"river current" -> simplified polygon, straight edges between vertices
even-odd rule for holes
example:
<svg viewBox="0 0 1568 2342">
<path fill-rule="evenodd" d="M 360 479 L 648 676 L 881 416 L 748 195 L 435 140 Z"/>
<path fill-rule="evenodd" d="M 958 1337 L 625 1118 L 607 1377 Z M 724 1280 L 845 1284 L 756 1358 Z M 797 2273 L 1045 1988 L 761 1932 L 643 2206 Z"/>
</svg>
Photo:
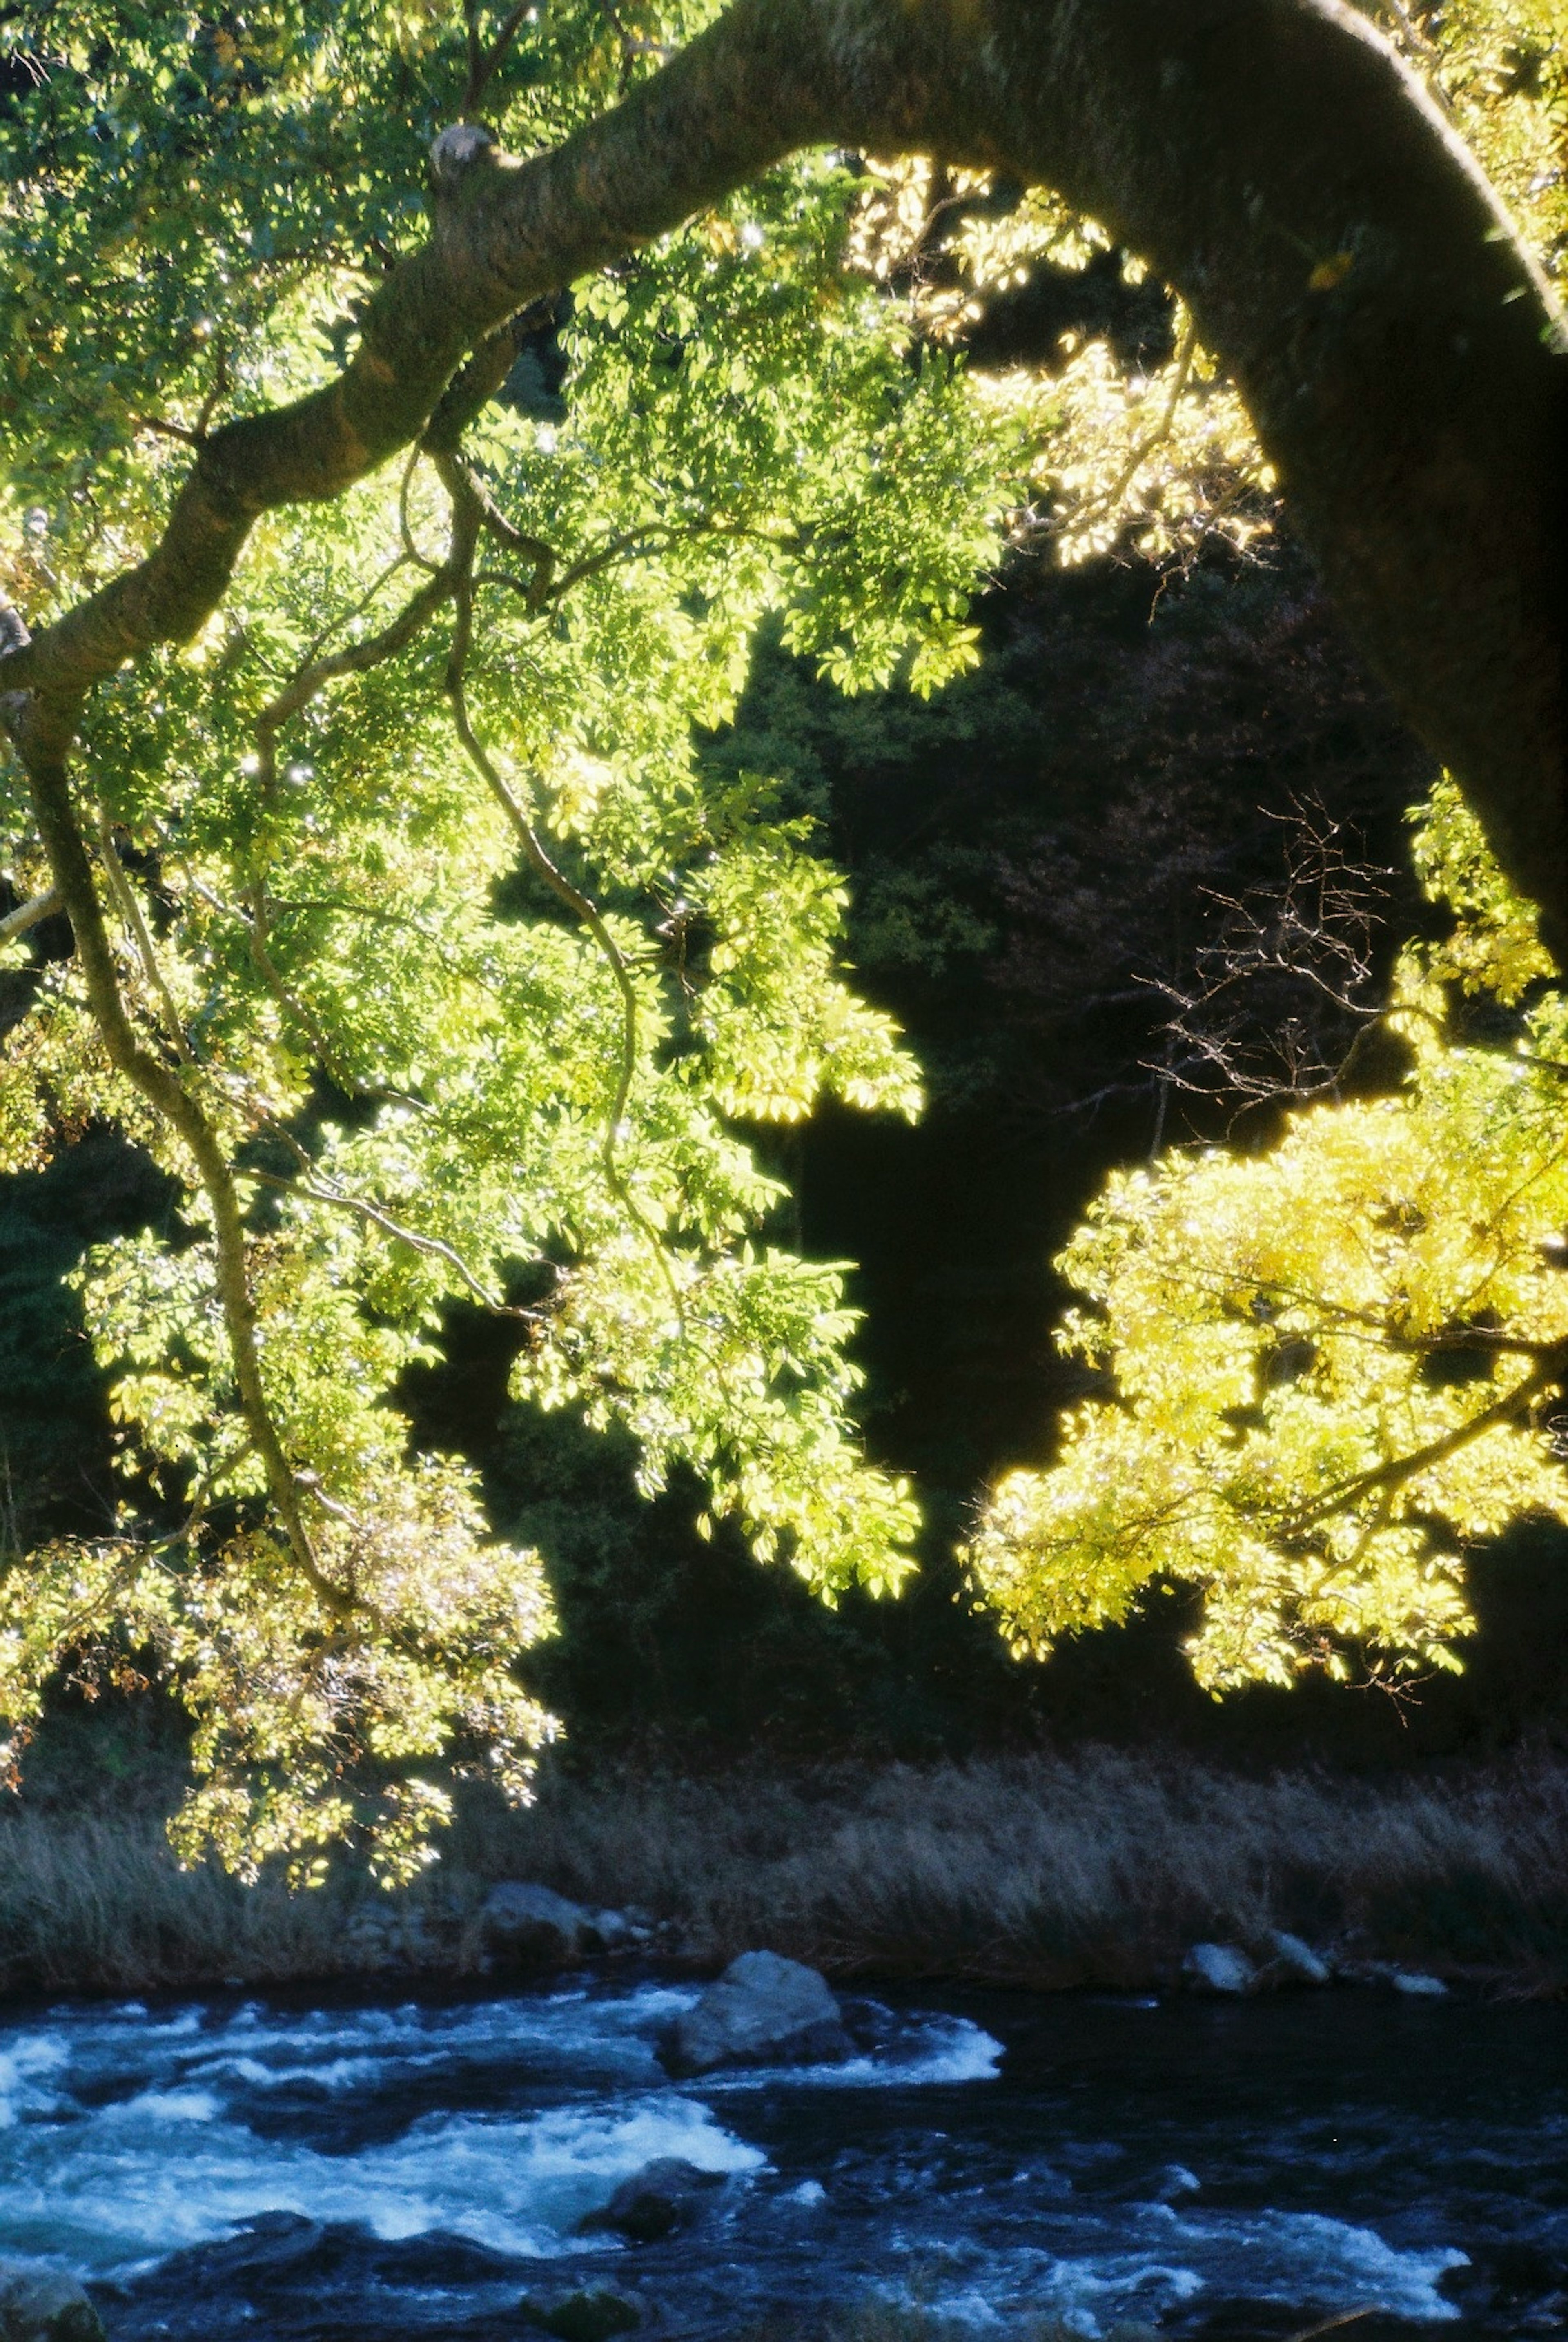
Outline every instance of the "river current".
<svg viewBox="0 0 1568 2342">
<path fill-rule="evenodd" d="M 1134 2318 L 1189 2342 L 1266 2342 L 1354 2310 L 1357 2342 L 1430 2335 L 1452 2342 L 1512 2342 L 1568 2329 L 1568 2008 L 1408 2000 L 1345 1989 L 1238 2005 L 931 1992 L 857 2009 L 866 2051 L 848 2065 L 669 2083 L 653 2055 L 658 2031 L 697 1989 L 651 1977 L 574 1978 L 507 1995 L 59 2006 L 0 2026 L 0 2250 L 52 2257 L 91 2283 L 113 2341 L 494 2342 L 523 2333 L 517 2304 L 529 2288 L 608 2278 L 646 2304 L 650 2331 L 717 2342 L 771 2315 L 876 2294 L 917 2302 L 994 2336 L 1014 2317 L 1052 2312 L 1090 2337 Z M 630 2173 L 665 2155 L 720 2176 L 694 2228 L 642 2247 L 575 2231 Z"/>
</svg>

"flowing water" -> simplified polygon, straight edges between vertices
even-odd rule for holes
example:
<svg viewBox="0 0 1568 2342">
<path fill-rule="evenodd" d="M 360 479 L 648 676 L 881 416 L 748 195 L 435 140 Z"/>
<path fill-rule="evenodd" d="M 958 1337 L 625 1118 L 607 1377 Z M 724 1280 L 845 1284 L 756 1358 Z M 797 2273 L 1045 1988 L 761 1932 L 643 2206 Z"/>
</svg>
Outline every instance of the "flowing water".
<svg viewBox="0 0 1568 2342">
<path fill-rule="evenodd" d="M 51 2256 L 92 2282 L 113 2341 L 416 2342 L 515 2337 L 524 2291 L 590 2279 L 634 2287 L 654 2332 L 717 2340 L 766 2317 L 876 2294 L 914 2301 L 994 2335 L 1017 2315 L 1052 2312 L 1090 2337 L 1134 2318 L 1178 2337 L 1260 2342 L 1355 2309 L 1357 2342 L 1423 2334 L 1459 2342 L 1513 2342 L 1568 2328 L 1568 2008 L 1408 2001 L 1345 1990 L 1234 2005 L 937 1992 L 856 2011 L 866 2050 L 850 2065 L 670 2084 L 653 2043 L 697 1987 L 650 1977 L 574 1979 L 506 1996 L 60 2007 L 0 2028 L 0 2250 Z M 664 2155 L 719 2175 L 693 2228 L 646 2247 L 575 2230 L 627 2175 Z"/>
</svg>

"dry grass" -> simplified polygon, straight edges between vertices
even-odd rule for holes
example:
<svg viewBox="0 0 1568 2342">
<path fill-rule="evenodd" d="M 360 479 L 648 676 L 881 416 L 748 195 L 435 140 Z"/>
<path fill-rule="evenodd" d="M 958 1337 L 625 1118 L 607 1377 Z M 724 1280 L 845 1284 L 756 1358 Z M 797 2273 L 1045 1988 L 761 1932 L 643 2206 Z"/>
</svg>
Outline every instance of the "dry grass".
<svg viewBox="0 0 1568 2342">
<path fill-rule="evenodd" d="M 345 1917 L 345 1889 L 293 1897 L 279 1884 L 246 1890 L 210 1867 L 187 1876 L 176 1867 L 156 1812 L 132 1809 L 115 1817 L 15 1815 L 0 1825 L 0 1985 L 14 1990 L 149 1990 L 162 1986 L 237 1977 L 258 1981 L 331 1972 Z"/>
<path fill-rule="evenodd" d="M 1366 1783 L 1307 1774 L 1250 1780 L 1188 1764 L 1097 1748 L 1075 1756 L 787 1777 L 758 1771 L 723 1780 L 625 1779 L 552 1789 L 525 1815 L 471 1814 L 452 1853 L 474 1877 L 535 1877 L 591 1902 L 630 1902 L 679 1919 L 688 1953 L 713 1961 L 760 1941 L 838 1971 L 949 1976 L 1048 1988 L 1082 1984 L 1136 1986 L 1158 1978 L 1198 1935 L 1260 1945 L 1280 1926 L 1354 1950 L 1443 1965 L 1568 1969 L 1568 1767 L 1545 1759 L 1441 1779 Z"/>
<path fill-rule="evenodd" d="M 414 1965 L 455 1966 L 474 1937 L 463 1925 L 496 1878 L 534 1878 L 594 1905 L 639 1906 L 673 1925 L 664 1947 L 702 1964 L 763 1943 L 844 1975 L 943 1977 L 1044 1988 L 1160 1983 L 1197 1936 L 1261 1947 L 1277 1926 L 1351 1952 L 1485 1973 L 1523 1988 L 1558 1989 L 1568 1976 L 1568 1765 L 1544 1757 L 1440 1777 L 1368 1782 L 1303 1774 L 1250 1780 L 1183 1762 L 1094 1749 L 1070 1756 L 994 1759 L 969 1765 L 784 1772 L 759 1767 L 702 1780 L 630 1771 L 588 1783 L 555 1775 L 526 1813 L 470 1807 L 432 1885 L 376 1908 L 405 1929 L 392 1952 Z M 297 1897 L 273 1885 L 245 1891 L 209 1870 L 182 1877 L 167 1855 L 155 1814 L 76 1818 L 22 1814 L 0 1824 L 0 1979 L 13 1989 L 144 1989 L 235 1977 L 250 1983 L 342 1973 L 366 1965 L 365 1935 L 352 1925 L 353 1882 Z"/>
</svg>

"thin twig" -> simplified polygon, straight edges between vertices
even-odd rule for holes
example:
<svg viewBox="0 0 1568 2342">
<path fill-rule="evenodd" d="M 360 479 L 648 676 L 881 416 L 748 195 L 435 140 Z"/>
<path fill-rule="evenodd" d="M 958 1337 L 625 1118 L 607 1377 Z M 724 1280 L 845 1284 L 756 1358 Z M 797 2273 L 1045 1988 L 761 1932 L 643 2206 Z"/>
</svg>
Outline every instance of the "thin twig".
<svg viewBox="0 0 1568 2342">
<path fill-rule="evenodd" d="M 414 541 L 408 509 L 409 493 L 414 471 L 423 451 L 423 442 L 417 440 L 411 450 L 400 481 L 398 501 L 398 518 L 400 533 L 406 557 L 416 565 L 429 572 L 434 573 L 440 565 L 420 552 Z"/>
<path fill-rule="evenodd" d="M 271 956 L 265 888 L 258 885 L 251 896 L 251 915 L 246 922 L 251 957 L 280 1007 L 294 1017 L 309 1042 L 322 1068 L 348 1096 L 357 1094 L 361 1085 L 340 1066 L 335 1046 L 306 1002 L 285 983 Z"/>
<path fill-rule="evenodd" d="M 195 430 L 198 445 L 205 440 L 214 414 L 231 386 L 227 360 L 227 346 L 225 339 L 220 334 L 215 345 L 215 365 L 213 381 L 199 412 Z"/>
<path fill-rule="evenodd" d="M 527 12 L 531 0 L 517 0 L 487 50 L 482 50 L 478 34 L 476 0 L 468 0 L 464 10 L 467 21 L 469 73 L 460 111 L 460 119 L 472 121 L 488 84 L 502 63 Z"/>
<path fill-rule="evenodd" d="M 174 424 L 159 418 L 138 415 L 132 417 L 132 422 L 137 430 L 155 435 L 170 439 L 199 450 L 204 445 L 204 434 L 193 428 Z"/>
<path fill-rule="evenodd" d="M 623 1004 L 623 1039 L 620 1066 L 604 1141 L 606 1170 L 619 1186 L 613 1155 L 634 1073 L 637 1040 L 637 1003 L 627 964 L 595 905 L 569 880 L 554 861 L 516 796 L 474 732 L 466 703 L 460 655 L 449 666 L 446 687 L 453 709 L 454 729 L 465 754 L 505 813 L 534 870 L 589 931 L 611 967 Z M 471 608 L 471 603 L 461 591 L 458 597 L 460 622 Z M 458 653 L 465 655 L 467 628 L 464 626 L 458 639 Z"/>
<path fill-rule="evenodd" d="M 195 1063 L 178 1008 L 156 957 L 152 938 L 114 845 L 110 825 L 101 806 L 95 809 L 96 837 L 100 855 L 112 894 L 131 935 L 145 980 L 162 1009 L 169 1037 L 180 1061 L 187 1066 Z"/>
<path fill-rule="evenodd" d="M 299 671 L 303 671 L 315 661 L 332 636 L 364 614 L 384 587 L 408 563 L 409 557 L 406 551 L 398 554 L 380 571 L 356 602 L 338 614 L 321 628 L 306 648 Z"/>
<path fill-rule="evenodd" d="M 531 867 L 589 932 L 608 964 L 620 996 L 623 1025 L 620 1065 L 601 1144 L 601 1160 L 608 1188 L 650 1246 L 680 1321 L 684 1322 L 684 1306 L 662 1241 L 631 1192 L 619 1168 L 617 1151 L 636 1066 L 639 1017 L 636 992 L 627 963 L 596 906 L 557 866 L 516 796 L 474 731 L 466 700 L 465 674 L 473 627 L 472 558 L 481 522 L 476 499 L 460 493 L 454 499 L 452 564 L 461 565 L 455 601 L 456 619 L 444 681 L 455 733 L 466 756 L 508 818 Z"/>
<path fill-rule="evenodd" d="M 1075 510 L 1069 517 L 1075 526 L 1090 513 L 1115 511 L 1146 458 L 1169 436 L 1180 400 L 1186 388 L 1196 349 L 1196 321 L 1190 315 L 1175 355 L 1174 373 L 1160 419 L 1134 445 L 1118 475 L 1107 489 Z"/>
<path fill-rule="evenodd" d="M 784 551 L 797 550 L 803 542 L 799 531 L 773 532 L 745 523 L 703 520 L 685 523 L 651 523 L 641 528 L 625 532 L 591 555 L 586 555 L 570 566 L 551 587 L 548 598 L 555 601 L 578 584 L 660 543 L 667 546 L 710 536 L 763 543 Z"/>
<path fill-rule="evenodd" d="M 370 671 L 406 647 L 454 590 L 454 573 L 436 565 L 426 580 L 389 624 L 376 635 L 302 668 L 258 716 L 255 730 L 263 790 L 268 792 L 275 786 L 277 733 L 285 722 L 302 710 L 327 682 L 343 676 Z"/>
<path fill-rule="evenodd" d="M 290 1179 L 252 1168 L 243 1176 L 275 1192 L 356 1216 L 414 1251 L 445 1261 L 487 1313 L 534 1324 L 543 1322 L 541 1312 L 508 1303 L 491 1291 L 452 1245 L 408 1226 L 381 1206 L 339 1187 L 322 1185 L 317 1178 Z"/>
</svg>

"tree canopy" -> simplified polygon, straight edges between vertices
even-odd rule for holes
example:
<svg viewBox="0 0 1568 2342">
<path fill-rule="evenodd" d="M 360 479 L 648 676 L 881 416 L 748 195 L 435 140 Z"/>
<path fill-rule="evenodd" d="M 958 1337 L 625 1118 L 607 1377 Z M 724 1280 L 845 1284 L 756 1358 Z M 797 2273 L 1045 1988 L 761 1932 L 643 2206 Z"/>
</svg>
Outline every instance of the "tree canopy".
<svg viewBox="0 0 1568 2342">
<path fill-rule="evenodd" d="M 198 1771 L 179 1842 L 244 1866 L 365 1830 L 388 1877 L 418 1863 L 448 1796 L 419 1769 L 444 1748 L 518 1795 L 549 1721 L 519 1686 L 513 1660 L 549 1623 L 538 1557 L 497 1545 L 457 1464 L 412 1452 L 394 1389 L 462 1296 L 525 1327 L 515 1387 L 632 1430 L 648 1487 L 688 1463 L 763 1556 L 783 1555 L 822 1591 L 900 1583 L 916 1523 L 912 1492 L 863 1455 L 842 1273 L 776 1241 L 778 1188 L 747 1136 L 833 1096 L 869 1111 L 914 1112 L 918 1070 L 836 963 L 843 886 L 768 774 L 715 784 L 693 739 L 729 717 L 764 623 L 848 690 L 896 676 L 929 693 L 974 658 L 969 600 L 1004 541 L 1053 510 L 1086 545 L 1194 401 L 1206 418 L 1149 527 L 1178 537 L 1214 465 L 1283 486 L 1343 605 L 1429 740 L 1452 761 L 1501 861 L 1563 931 L 1561 730 L 1548 518 L 1561 360 L 1550 286 L 1437 101 L 1380 35 L 1330 0 L 1167 9 L 809 0 L 471 10 L 295 1 L 247 15 L 105 5 L 21 8 L 5 18 L 5 711 L 15 748 L 1 802 L 14 904 L 0 930 L 23 984 L 0 1076 L 0 1160 L 21 1168 L 95 1118 L 111 1117 L 163 1167 L 177 1202 L 161 1231 L 99 1246 L 77 1273 L 125 1439 L 125 1503 L 115 1534 L 35 1552 L 0 1585 L 0 1702 L 19 1748 L 59 1667 L 128 1669 L 150 1651 L 195 1713 Z M 1042 256 L 1110 235 L 1185 303 L 1165 379 L 1134 398 L 1084 351 L 1066 377 L 964 363 L 964 335 Z M 1224 1303 L 1203 1354 L 1229 1393 L 1278 1335 Z M 1457 1613 L 1377 1595 L 1392 1633 L 1441 1636 Z M 1463 1299 L 1445 1286 L 1409 1322 L 1430 1353 Z M 1159 1209 L 1192 1169 L 1123 1192 L 1122 1218 Z M 1459 1402 L 1436 1386 L 1420 1421 L 1440 1441 Z"/>
</svg>

